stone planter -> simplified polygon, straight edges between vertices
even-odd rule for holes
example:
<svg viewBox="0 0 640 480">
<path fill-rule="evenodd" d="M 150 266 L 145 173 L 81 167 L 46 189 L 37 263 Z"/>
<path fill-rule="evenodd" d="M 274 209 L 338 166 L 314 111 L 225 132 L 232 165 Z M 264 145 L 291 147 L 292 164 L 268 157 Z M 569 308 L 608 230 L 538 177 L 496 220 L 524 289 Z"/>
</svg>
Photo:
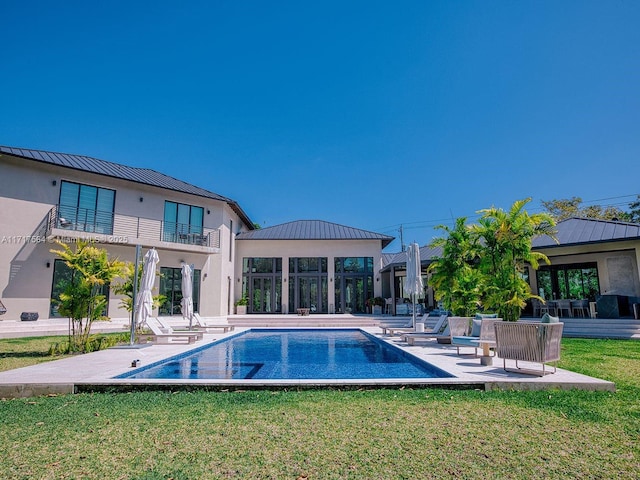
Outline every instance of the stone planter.
<svg viewBox="0 0 640 480">
<path fill-rule="evenodd" d="M 378 305 L 374 305 L 372 308 L 372 314 L 375 315 L 382 315 L 382 307 Z"/>
<path fill-rule="evenodd" d="M 237 305 L 236 308 L 236 314 L 239 315 L 246 315 L 247 311 L 247 306 L 245 305 Z"/>
</svg>

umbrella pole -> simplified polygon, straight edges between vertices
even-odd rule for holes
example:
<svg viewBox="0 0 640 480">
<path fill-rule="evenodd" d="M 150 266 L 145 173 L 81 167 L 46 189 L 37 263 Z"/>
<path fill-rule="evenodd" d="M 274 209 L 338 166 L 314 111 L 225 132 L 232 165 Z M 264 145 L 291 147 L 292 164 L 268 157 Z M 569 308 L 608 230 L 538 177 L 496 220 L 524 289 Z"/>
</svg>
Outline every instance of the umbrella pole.
<svg viewBox="0 0 640 480">
<path fill-rule="evenodd" d="M 132 296 L 131 328 L 130 329 L 130 345 L 134 345 L 135 341 L 135 329 L 136 307 L 136 301 L 138 285 L 138 272 L 141 249 L 141 245 L 136 245 L 136 249 L 134 269 L 134 274 Z"/>
</svg>

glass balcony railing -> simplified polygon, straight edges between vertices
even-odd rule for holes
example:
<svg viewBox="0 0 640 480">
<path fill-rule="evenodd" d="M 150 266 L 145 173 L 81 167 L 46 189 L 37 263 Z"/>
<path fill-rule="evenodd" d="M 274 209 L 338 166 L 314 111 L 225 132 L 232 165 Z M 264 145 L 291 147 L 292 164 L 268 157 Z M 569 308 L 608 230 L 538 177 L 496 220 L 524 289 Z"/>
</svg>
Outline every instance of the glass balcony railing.
<svg viewBox="0 0 640 480">
<path fill-rule="evenodd" d="M 136 243 L 136 239 L 147 239 L 179 244 L 220 248 L 220 233 L 218 229 L 208 229 L 201 226 L 168 222 L 140 217 L 136 217 L 114 213 L 56 205 L 50 211 L 47 220 L 47 235 L 51 235 L 52 230 L 56 229 L 71 232 L 84 232 L 92 234 L 108 236 L 118 243 Z"/>
</svg>

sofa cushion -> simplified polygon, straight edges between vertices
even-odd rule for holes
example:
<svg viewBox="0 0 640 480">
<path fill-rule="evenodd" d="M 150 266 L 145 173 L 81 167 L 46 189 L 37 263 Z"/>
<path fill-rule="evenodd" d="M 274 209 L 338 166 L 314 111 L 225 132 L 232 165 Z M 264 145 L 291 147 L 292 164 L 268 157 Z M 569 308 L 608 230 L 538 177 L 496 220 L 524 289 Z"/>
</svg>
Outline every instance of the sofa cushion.
<svg viewBox="0 0 640 480">
<path fill-rule="evenodd" d="M 559 323 L 559 317 L 555 317 L 550 315 L 547 313 L 546 313 L 542 316 L 541 321 L 541 323 Z"/>
</svg>

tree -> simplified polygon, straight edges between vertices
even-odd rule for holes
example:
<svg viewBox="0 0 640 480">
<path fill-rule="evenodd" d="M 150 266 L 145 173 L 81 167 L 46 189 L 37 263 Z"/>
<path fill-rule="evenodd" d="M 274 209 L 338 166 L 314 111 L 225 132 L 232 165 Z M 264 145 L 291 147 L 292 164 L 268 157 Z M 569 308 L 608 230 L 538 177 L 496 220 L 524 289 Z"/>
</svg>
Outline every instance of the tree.
<svg viewBox="0 0 640 480">
<path fill-rule="evenodd" d="M 106 309 L 107 303 L 106 296 L 100 293 L 102 286 L 107 285 L 115 278 L 121 274 L 124 264 L 117 260 L 109 260 L 106 250 L 95 247 L 91 242 L 79 240 L 74 250 L 62 242 L 57 242 L 63 250 L 50 250 L 60 257 L 71 270 L 71 278 L 63 281 L 62 292 L 56 300 L 58 304 L 58 310 L 61 314 L 69 317 L 70 324 L 69 335 L 69 351 L 77 351 L 84 352 L 88 344 L 91 327 L 94 321 L 107 319 L 103 313 Z"/>
<path fill-rule="evenodd" d="M 431 274 L 430 282 L 433 287 L 436 300 L 441 301 L 446 309 L 452 311 L 455 315 L 468 316 L 476 312 L 480 305 L 479 274 L 476 265 L 478 261 L 476 238 L 466 223 L 466 218 L 462 217 L 457 219 L 453 229 L 443 225 L 435 227 L 443 231 L 448 235 L 436 239 L 431 243 L 431 247 L 441 247 L 442 255 L 434 259 L 428 270 Z"/>
<path fill-rule="evenodd" d="M 542 213 L 530 215 L 524 208 L 532 199 L 517 200 L 508 211 L 493 207 L 479 211 L 482 215 L 477 225 L 472 225 L 471 229 L 478 238 L 481 280 L 480 286 L 482 303 L 485 309 L 497 312 L 504 320 L 511 321 L 517 320 L 528 299 L 538 297 L 531 294 L 530 286 L 524 278 L 524 269 L 527 262 L 535 271 L 541 262 L 550 264 L 549 260 L 544 254 L 532 251 L 532 238 L 541 235 L 548 235 L 553 238 L 555 231 L 555 222 L 552 216 L 547 213 Z"/>
<path fill-rule="evenodd" d="M 623 221 L 632 221 L 630 212 L 626 212 L 615 206 L 606 206 L 594 205 L 582 207 L 582 198 L 578 197 L 572 197 L 569 199 L 556 199 L 548 201 L 541 201 L 542 205 L 547 211 L 551 215 L 559 222 L 571 217 L 579 217 L 596 219 L 611 220 L 615 219 Z M 636 202 L 638 218 L 640 221 L 640 202 Z M 633 208 L 634 203 L 629 206 Z"/>
<path fill-rule="evenodd" d="M 638 195 L 636 200 L 633 202 L 629 204 L 629 216 L 628 220 L 629 222 L 640 223 L 640 195 Z"/>
</svg>

